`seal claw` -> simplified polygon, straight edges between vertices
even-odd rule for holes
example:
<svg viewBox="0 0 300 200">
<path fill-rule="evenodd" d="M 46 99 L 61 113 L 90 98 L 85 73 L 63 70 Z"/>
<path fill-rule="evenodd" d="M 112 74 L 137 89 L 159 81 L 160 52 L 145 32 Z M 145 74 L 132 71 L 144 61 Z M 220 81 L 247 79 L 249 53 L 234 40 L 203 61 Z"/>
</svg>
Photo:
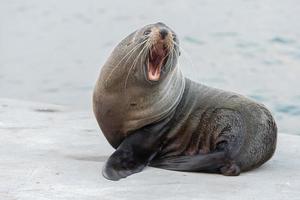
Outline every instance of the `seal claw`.
<svg viewBox="0 0 300 200">
<path fill-rule="evenodd" d="M 228 176 L 237 176 L 239 175 L 241 170 L 240 171 L 240 167 L 234 163 L 233 163 L 226 165 L 220 169 L 220 171 L 223 175 Z"/>
</svg>

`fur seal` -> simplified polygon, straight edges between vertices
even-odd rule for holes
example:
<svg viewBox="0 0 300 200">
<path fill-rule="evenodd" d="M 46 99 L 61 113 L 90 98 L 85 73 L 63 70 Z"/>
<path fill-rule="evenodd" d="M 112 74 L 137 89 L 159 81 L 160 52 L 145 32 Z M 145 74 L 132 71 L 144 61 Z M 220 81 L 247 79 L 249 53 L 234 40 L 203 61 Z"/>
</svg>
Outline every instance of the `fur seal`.
<svg viewBox="0 0 300 200">
<path fill-rule="evenodd" d="M 230 176 L 238 175 L 242 172 L 258 167 L 271 158 L 276 148 L 277 128 L 274 119 L 265 106 L 238 94 L 209 87 L 195 82 L 183 76 L 177 64 L 180 53 L 179 41 L 175 32 L 163 23 L 159 23 L 147 25 L 133 32 L 119 43 L 115 48 L 102 68 L 94 90 L 93 99 L 93 108 L 95 116 L 101 129 L 108 141 L 116 150 L 109 158 L 105 164 L 102 171 L 103 176 L 110 180 L 118 180 L 141 171 L 148 165 L 169 170 L 203 172 L 218 173 Z"/>
</svg>

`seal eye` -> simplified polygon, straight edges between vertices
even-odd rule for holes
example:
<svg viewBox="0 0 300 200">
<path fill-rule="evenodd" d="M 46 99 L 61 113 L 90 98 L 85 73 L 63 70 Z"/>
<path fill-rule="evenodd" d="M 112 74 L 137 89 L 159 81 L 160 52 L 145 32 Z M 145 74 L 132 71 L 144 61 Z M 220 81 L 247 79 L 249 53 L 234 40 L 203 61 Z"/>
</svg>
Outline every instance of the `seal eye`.
<svg viewBox="0 0 300 200">
<path fill-rule="evenodd" d="M 177 40 L 177 36 L 174 34 L 172 34 L 172 37 L 175 42 Z"/>
<path fill-rule="evenodd" d="M 149 35 L 151 32 L 151 30 L 149 29 L 143 32 L 145 33 L 142 34 L 146 35 Z"/>
</svg>

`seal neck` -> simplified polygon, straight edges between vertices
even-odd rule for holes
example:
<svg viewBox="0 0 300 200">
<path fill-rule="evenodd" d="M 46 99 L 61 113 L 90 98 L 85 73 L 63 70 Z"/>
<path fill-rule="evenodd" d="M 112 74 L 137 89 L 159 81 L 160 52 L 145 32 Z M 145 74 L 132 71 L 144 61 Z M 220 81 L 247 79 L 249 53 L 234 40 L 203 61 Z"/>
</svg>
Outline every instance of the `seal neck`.
<svg viewBox="0 0 300 200">
<path fill-rule="evenodd" d="M 129 93 L 127 96 L 129 101 L 128 103 L 131 104 L 130 102 L 135 102 L 137 106 L 134 108 L 127 106 L 126 117 L 125 119 L 129 119 L 123 124 L 123 131 L 127 132 L 133 130 L 135 130 L 144 126 L 161 120 L 165 118 L 171 114 L 176 108 L 180 102 L 182 98 L 184 92 L 185 86 L 185 79 L 182 73 L 177 66 L 163 81 L 158 84 L 151 87 L 143 88 L 135 87 L 129 88 Z"/>
</svg>

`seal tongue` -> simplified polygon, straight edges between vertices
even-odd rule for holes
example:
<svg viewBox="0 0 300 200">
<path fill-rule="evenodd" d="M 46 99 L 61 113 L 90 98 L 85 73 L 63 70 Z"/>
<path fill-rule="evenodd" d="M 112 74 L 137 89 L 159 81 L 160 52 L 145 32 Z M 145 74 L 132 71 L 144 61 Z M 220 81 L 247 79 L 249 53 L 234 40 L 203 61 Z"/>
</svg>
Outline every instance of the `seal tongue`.
<svg viewBox="0 0 300 200">
<path fill-rule="evenodd" d="M 150 53 L 148 63 L 148 79 L 152 81 L 158 81 L 160 77 L 161 72 L 161 68 L 165 59 L 166 52 L 165 51 L 162 44 L 156 44 L 150 51 Z"/>
</svg>

